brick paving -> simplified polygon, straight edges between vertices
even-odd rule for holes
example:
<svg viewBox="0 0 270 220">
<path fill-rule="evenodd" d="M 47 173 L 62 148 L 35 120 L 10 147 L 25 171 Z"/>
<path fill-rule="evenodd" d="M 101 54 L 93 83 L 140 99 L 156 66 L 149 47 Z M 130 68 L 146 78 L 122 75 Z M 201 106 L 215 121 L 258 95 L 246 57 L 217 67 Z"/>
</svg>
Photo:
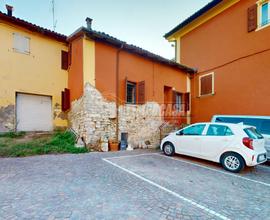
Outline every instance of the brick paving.
<svg viewBox="0 0 270 220">
<path fill-rule="evenodd" d="M 268 219 L 270 215 L 270 199 L 269 195 L 270 187 L 219 173 L 152 154 L 135 157 L 118 157 L 123 156 L 150 153 L 156 153 L 152 151 L 134 151 L 132 152 L 104 153 L 95 153 L 76 155 L 57 155 L 10 159 L 0 159 L 0 219 L 122 219 L 209 219 L 219 219 L 218 217 L 208 212 L 178 198 L 161 189 L 146 182 L 102 160 L 104 158 L 117 157 L 108 160 L 181 195 L 231 219 Z M 241 174 L 251 179 L 253 178 L 270 184 L 270 168 L 261 166 Z"/>
</svg>

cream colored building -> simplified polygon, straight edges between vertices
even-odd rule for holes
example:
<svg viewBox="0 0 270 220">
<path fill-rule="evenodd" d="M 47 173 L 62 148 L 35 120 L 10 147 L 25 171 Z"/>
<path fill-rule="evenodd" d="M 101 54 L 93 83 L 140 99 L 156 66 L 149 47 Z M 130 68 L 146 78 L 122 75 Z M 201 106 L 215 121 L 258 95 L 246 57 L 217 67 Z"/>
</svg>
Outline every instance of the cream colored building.
<svg viewBox="0 0 270 220">
<path fill-rule="evenodd" d="M 62 53 L 68 50 L 68 45 L 66 41 L 66 36 L 50 31 L 4 13 L 0 13 L 0 65 L 1 69 L 0 74 L 0 132 L 12 130 L 39 131 L 39 130 L 48 131 L 52 130 L 57 127 L 67 126 L 67 122 L 65 114 L 61 110 L 61 92 L 67 87 L 68 75 L 68 71 L 62 67 Z"/>
</svg>

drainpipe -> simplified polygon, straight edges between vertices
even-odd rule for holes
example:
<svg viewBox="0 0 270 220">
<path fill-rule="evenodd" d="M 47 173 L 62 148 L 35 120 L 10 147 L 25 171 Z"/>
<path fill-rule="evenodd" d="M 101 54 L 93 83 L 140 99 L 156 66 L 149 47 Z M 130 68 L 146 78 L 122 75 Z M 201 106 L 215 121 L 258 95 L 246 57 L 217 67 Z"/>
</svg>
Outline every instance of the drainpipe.
<svg viewBox="0 0 270 220">
<path fill-rule="evenodd" d="M 124 43 L 122 43 L 120 48 L 117 50 L 116 61 L 116 136 L 118 142 L 119 134 L 119 69 L 120 53 L 123 49 L 124 47 Z"/>
</svg>

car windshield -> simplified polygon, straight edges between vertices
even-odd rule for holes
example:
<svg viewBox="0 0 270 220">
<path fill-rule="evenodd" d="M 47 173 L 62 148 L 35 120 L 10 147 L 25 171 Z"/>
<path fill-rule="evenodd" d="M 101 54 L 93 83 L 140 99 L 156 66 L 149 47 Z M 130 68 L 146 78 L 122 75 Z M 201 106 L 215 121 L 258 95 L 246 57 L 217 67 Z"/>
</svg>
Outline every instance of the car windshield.
<svg viewBox="0 0 270 220">
<path fill-rule="evenodd" d="M 252 128 L 248 128 L 244 129 L 245 133 L 247 134 L 249 138 L 254 139 L 263 139 L 263 137 L 255 128 L 251 127 Z"/>
</svg>

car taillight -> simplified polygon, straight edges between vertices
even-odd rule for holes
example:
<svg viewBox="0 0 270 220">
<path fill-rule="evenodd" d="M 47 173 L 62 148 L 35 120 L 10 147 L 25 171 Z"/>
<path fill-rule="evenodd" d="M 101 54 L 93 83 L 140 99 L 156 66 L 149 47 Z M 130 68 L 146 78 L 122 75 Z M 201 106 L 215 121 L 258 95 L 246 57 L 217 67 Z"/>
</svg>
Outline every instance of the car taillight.
<svg viewBox="0 0 270 220">
<path fill-rule="evenodd" d="M 245 146 L 252 150 L 254 150 L 253 145 L 253 140 L 250 138 L 246 137 L 242 139 L 244 140 L 242 141 Z"/>
</svg>

